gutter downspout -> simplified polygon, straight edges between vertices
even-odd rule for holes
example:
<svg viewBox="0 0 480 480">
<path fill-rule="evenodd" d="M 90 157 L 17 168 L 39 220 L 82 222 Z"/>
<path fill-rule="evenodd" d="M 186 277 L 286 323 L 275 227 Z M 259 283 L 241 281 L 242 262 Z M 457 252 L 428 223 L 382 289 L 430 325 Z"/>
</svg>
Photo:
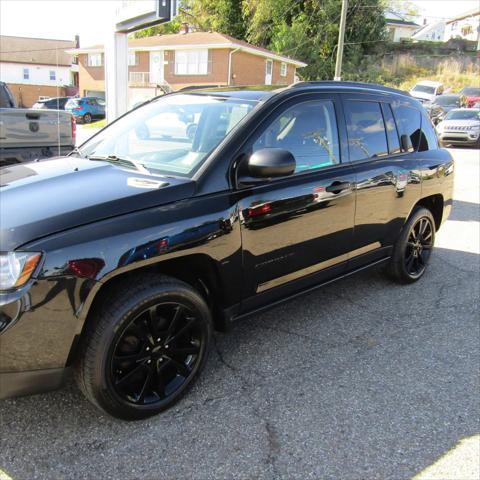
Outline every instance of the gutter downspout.
<svg viewBox="0 0 480 480">
<path fill-rule="evenodd" d="M 230 86 L 231 84 L 232 65 L 232 58 L 233 54 L 241 49 L 241 47 L 238 47 L 233 50 L 231 50 L 229 54 L 228 73 L 228 80 L 227 85 Z"/>
</svg>

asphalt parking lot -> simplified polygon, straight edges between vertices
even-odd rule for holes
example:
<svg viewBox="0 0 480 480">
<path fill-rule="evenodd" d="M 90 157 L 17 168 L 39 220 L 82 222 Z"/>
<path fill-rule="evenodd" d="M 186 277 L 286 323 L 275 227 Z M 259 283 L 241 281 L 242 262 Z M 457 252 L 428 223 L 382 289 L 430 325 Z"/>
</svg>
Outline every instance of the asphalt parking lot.
<svg viewBox="0 0 480 480">
<path fill-rule="evenodd" d="M 0 479 L 206 479 L 407 479 L 480 479 L 480 384 L 480 325 L 478 319 L 480 289 L 480 154 L 478 150 L 452 149 L 456 162 L 455 204 L 451 217 L 439 233 L 429 270 L 418 284 L 402 287 L 387 281 L 380 272 L 366 272 L 332 285 L 241 323 L 231 334 L 218 334 L 205 372 L 189 395 L 167 413 L 145 421 L 130 424 L 106 417 L 89 404 L 71 384 L 57 392 L 0 402 Z"/>
</svg>

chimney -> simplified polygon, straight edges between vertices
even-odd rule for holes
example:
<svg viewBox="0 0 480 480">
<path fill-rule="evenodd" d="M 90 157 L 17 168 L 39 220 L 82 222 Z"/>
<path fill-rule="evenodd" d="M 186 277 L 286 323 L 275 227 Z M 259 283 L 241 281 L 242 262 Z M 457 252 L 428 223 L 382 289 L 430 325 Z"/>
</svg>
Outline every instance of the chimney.
<svg viewBox="0 0 480 480">
<path fill-rule="evenodd" d="M 426 25 L 427 24 L 427 20 L 425 17 L 423 20 L 423 25 Z"/>
<path fill-rule="evenodd" d="M 80 48 L 80 39 L 79 35 L 75 35 L 75 48 Z"/>
</svg>

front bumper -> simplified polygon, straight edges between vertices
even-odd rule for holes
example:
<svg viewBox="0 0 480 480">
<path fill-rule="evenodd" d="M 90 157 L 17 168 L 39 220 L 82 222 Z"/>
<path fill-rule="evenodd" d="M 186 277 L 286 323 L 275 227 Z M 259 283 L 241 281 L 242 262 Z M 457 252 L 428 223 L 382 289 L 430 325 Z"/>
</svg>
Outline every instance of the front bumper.
<svg viewBox="0 0 480 480">
<path fill-rule="evenodd" d="M 32 280 L 18 291 L 0 294 L 0 400 L 11 396 L 42 392 L 58 388 L 62 383 L 68 367 L 74 360 L 75 349 L 82 330 L 84 319 L 80 313 L 92 285 L 91 281 L 74 277 L 61 276 L 56 278 L 37 280 Z"/>
<path fill-rule="evenodd" d="M 447 131 L 438 134 L 438 137 L 441 142 L 445 144 L 468 145 L 474 145 L 478 143 L 480 134 L 479 132 L 467 131 Z"/>
</svg>

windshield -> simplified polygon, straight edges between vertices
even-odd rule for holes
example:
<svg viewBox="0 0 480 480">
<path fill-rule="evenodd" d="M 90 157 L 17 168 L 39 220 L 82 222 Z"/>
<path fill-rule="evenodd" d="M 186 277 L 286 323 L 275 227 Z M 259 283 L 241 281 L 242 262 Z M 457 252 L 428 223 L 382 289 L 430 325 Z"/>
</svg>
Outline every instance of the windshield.
<svg viewBox="0 0 480 480">
<path fill-rule="evenodd" d="M 421 93 L 434 94 L 435 92 L 435 87 L 428 86 L 424 85 L 415 85 L 413 89 L 413 91 L 419 92 Z"/>
<path fill-rule="evenodd" d="M 464 109 L 460 110 L 455 110 L 451 111 L 446 115 L 445 120 L 480 120 L 480 110 L 468 109 L 462 110 Z"/>
<path fill-rule="evenodd" d="M 78 152 L 82 156 L 100 158 L 107 157 L 130 161 L 161 173 L 191 177 L 208 155 L 225 137 L 232 128 L 253 109 L 257 102 L 200 94 L 175 94 L 164 97 L 138 108 L 103 130 L 97 135 L 82 145 Z"/>
<path fill-rule="evenodd" d="M 436 98 L 434 103 L 438 105 L 444 106 L 451 105 L 456 105 L 454 106 L 460 105 L 460 98 L 456 96 L 439 96 L 441 97 Z"/>
<path fill-rule="evenodd" d="M 461 92 L 462 94 L 470 96 L 480 96 L 480 88 L 471 87 L 467 87 L 461 90 Z"/>
</svg>

